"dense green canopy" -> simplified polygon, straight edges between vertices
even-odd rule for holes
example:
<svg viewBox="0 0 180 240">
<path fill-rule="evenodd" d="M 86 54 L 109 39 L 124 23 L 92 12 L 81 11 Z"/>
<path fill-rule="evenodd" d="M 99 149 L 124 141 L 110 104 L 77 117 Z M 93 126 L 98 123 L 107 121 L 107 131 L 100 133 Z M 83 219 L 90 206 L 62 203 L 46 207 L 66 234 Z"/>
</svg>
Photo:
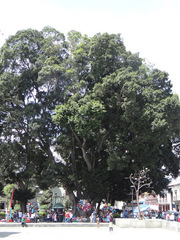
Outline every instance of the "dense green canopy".
<svg viewBox="0 0 180 240">
<path fill-rule="evenodd" d="M 79 198 L 87 199 L 93 203 L 99 202 L 104 198 L 111 202 L 115 200 L 125 200 L 130 192 L 128 176 L 132 173 L 146 167 L 150 168 L 150 176 L 153 182 L 153 188 L 157 193 L 167 186 L 167 176 L 178 176 L 179 162 L 178 155 L 172 151 L 173 142 L 179 138 L 180 114 L 180 104 L 178 96 L 172 94 L 172 86 L 167 73 L 147 66 L 138 55 L 127 51 L 119 34 L 97 34 L 91 38 L 73 30 L 67 34 L 67 38 L 61 33 L 50 27 L 45 27 L 41 32 L 31 29 L 20 31 L 8 39 L 0 51 L 0 139 L 1 143 L 0 156 L 1 169 L 0 176 L 3 181 L 17 184 L 18 188 L 24 191 L 32 185 L 37 184 L 44 189 L 60 183 L 64 186 L 75 204 Z M 56 159 L 53 146 L 61 156 L 60 160 Z"/>
</svg>

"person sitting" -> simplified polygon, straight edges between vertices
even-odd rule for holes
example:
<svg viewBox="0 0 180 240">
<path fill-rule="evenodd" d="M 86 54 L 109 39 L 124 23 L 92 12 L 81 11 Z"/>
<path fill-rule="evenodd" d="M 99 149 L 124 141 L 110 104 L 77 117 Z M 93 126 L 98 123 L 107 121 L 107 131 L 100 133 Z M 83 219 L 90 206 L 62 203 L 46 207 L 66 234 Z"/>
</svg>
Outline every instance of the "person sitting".
<svg viewBox="0 0 180 240">
<path fill-rule="evenodd" d="M 24 214 L 22 218 L 21 224 L 23 228 L 24 226 L 27 227 L 26 220 L 26 215 Z"/>
</svg>

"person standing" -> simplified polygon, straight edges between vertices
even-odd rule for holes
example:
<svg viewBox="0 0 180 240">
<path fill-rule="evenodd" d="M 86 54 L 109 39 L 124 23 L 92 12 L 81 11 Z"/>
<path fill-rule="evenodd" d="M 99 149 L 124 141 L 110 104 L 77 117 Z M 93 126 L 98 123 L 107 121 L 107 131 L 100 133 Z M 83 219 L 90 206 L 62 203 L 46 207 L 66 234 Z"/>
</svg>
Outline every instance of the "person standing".
<svg viewBox="0 0 180 240">
<path fill-rule="evenodd" d="M 18 217 L 17 212 L 14 212 L 13 219 L 14 217 L 14 222 L 18 222 Z"/>
<path fill-rule="evenodd" d="M 18 212 L 18 217 L 20 223 L 22 221 L 22 217 L 23 215 L 21 211 Z"/>
<path fill-rule="evenodd" d="M 66 222 L 70 222 L 70 211 L 68 209 L 68 212 L 66 214 Z"/>
<path fill-rule="evenodd" d="M 48 223 L 49 221 L 50 223 L 50 213 L 48 211 L 46 219 Z"/>
<path fill-rule="evenodd" d="M 109 222 L 109 230 L 110 232 L 113 231 L 113 222 Z"/>
<path fill-rule="evenodd" d="M 93 215 L 93 221 L 95 224 L 96 220 L 97 214 L 96 210 L 94 210 Z"/>
<path fill-rule="evenodd" d="M 57 222 L 57 219 L 58 217 L 56 212 L 54 212 L 53 217 L 53 221 L 56 222 Z"/>
<path fill-rule="evenodd" d="M 90 220 L 92 224 L 94 221 L 93 216 L 93 211 L 90 217 Z"/>
<path fill-rule="evenodd" d="M 110 218 L 109 227 L 109 231 L 113 231 L 113 215 L 114 214 L 110 213 Z"/>
<path fill-rule="evenodd" d="M 100 224 L 100 219 L 98 214 L 96 218 L 97 224 L 97 228 L 99 228 Z"/>
<path fill-rule="evenodd" d="M 113 213 L 110 213 L 110 222 L 113 222 Z"/>
<path fill-rule="evenodd" d="M 73 214 L 71 209 L 70 214 L 70 221 L 72 224 L 73 220 Z"/>
<path fill-rule="evenodd" d="M 63 209 L 63 222 L 65 222 L 65 211 Z"/>
</svg>

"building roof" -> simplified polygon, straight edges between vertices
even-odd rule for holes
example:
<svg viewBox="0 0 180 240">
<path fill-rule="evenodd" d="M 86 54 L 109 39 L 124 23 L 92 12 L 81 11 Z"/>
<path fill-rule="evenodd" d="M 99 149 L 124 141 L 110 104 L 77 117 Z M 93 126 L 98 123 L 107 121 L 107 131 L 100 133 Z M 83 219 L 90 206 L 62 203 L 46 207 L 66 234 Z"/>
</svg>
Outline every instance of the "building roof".
<svg viewBox="0 0 180 240">
<path fill-rule="evenodd" d="M 56 203 L 53 207 L 53 209 L 63 209 L 65 207 L 60 203 Z"/>
<path fill-rule="evenodd" d="M 177 178 L 172 180 L 169 184 L 168 186 L 170 187 L 178 185 L 180 185 L 180 176 L 178 177 Z"/>
</svg>

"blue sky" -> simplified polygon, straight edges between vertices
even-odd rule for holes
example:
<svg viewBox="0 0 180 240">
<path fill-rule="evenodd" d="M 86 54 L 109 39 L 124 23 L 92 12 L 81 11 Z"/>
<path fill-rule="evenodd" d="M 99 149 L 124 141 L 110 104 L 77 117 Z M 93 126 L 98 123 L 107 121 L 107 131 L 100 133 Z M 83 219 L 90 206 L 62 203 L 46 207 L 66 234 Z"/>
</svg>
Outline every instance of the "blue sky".
<svg viewBox="0 0 180 240">
<path fill-rule="evenodd" d="M 99 32 L 120 33 L 127 49 L 134 53 L 139 52 L 141 57 L 156 67 L 169 73 L 170 78 L 173 84 L 173 91 L 180 96 L 179 55 L 180 57 L 180 35 L 179 31 L 180 15 L 180 0 L 30 0 L 0 0 L 0 31 L 4 33 L 0 37 L 0 46 L 8 36 L 15 34 L 18 30 L 30 28 L 40 30 L 45 26 L 49 25 L 66 34 L 69 30 L 76 30 L 91 37 Z"/>
</svg>

